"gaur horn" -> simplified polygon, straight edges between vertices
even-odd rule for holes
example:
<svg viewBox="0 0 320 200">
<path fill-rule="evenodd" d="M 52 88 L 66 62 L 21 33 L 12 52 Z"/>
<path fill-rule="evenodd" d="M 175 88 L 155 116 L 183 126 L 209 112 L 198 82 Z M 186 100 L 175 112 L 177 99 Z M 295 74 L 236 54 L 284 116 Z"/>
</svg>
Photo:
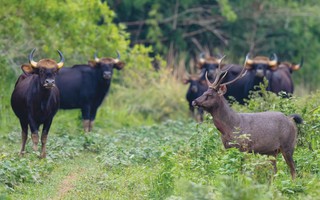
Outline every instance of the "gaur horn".
<svg viewBox="0 0 320 200">
<path fill-rule="evenodd" d="M 278 59 L 276 54 L 274 52 L 273 54 L 273 60 L 270 60 L 269 62 L 269 66 L 276 66 L 278 63 Z"/>
<path fill-rule="evenodd" d="M 199 57 L 200 57 L 199 61 L 202 65 L 205 61 L 205 54 L 203 51 L 202 53 L 200 53 Z"/>
<path fill-rule="evenodd" d="M 292 66 L 291 69 L 294 71 L 298 70 L 302 67 L 304 62 L 304 58 L 302 56 L 300 62 L 301 63 Z"/>
<path fill-rule="evenodd" d="M 218 61 L 216 62 L 220 63 L 222 63 L 220 62 L 224 59 L 225 55 L 217 55 L 221 58 L 216 60 Z"/>
<path fill-rule="evenodd" d="M 120 60 L 120 54 L 118 50 L 116 51 L 117 55 L 117 57 L 118 58 L 114 59 L 115 63 L 118 63 Z"/>
<path fill-rule="evenodd" d="M 95 52 L 94 56 L 94 60 L 97 62 L 101 61 L 100 60 L 97 56 L 97 52 Z"/>
<path fill-rule="evenodd" d="M 245 68 L 250 69 L 251 69 L 251 65 L 253 64 L 253 60 L 250 59 L 249 56 L 250 58 L 250 54 L 249 52 L 246 56 L 245 64 Z"/>
<path fill-rule="evenodd" d="M 37 66 L 37 61 L 36 63 L 33 59 L 33 55 L 36 49 L 37 48 L 34 48 L 29 55 L 29 63 L 30 63 L 32 67 L 36 68 Z"/>
<path fill-rule="evenodd" d="M 64 64 L 65 60 L 63 54 L 62 55 L 61 51 L 57 50 L 59 54 L 60 58 L 59 64 L 58 62 L 57 64 L 59 70 Z"/>
</svg>

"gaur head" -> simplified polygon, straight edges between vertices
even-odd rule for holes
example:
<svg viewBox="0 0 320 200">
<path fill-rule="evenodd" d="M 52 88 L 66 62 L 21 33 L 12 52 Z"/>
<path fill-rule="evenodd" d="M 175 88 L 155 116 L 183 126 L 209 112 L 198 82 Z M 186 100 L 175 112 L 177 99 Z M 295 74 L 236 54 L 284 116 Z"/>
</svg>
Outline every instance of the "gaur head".
<svg viewBox="0 0 320 200">
<path fill-rule="evenodd" d="M 62 53 L 58 50 L 59 56 L 60 56 L 60 60 L 58 63 L 55 61 L 51 59 L 41 59 L 41 60 L 37 62 L 33 60 L 33 55 L 36 49 L 34 48 L 29 55 L 29 63 L 31 64 L 25 64 L 21 66 L 21 68 L 26 75 L 37 74 L 39 77 L 40 83 L 44 88 L 49 89 L 50 89 L 55 86 L 55 77 L 59 70 L 64 64 L 64 58 Z"/>
<path fill-rule="evenodd" d="M 92 67 L 96 68 L 101 76 L 102 79 L 105 80 L 111 80 L 113 72 L 113 68 L 120 70 L 124 67 L 125 63 L 121 61 L 120 60 L 120 55 L 118 51 L 117 52 L 117 57 L 116 59 L 112 58 L 98 58 L 96 54 L 94 56 L 94 60 L 89 61 L 89 65 Z"/>
<path fill-rule="evenodd" d="M 228 85 L 245 76 L 247 70 L 244 66 L 241 71 L 238 75 L 237 77 L 230 81 L 226 82 L 222 84 L 221 83 L 228 72 L 228 71 L 232 66 L 229 67 L 225 70 L 221 70 L 222 68 L 220 62 L 218 67 L 217 70 L 214 82 L 212 84 L 209 80 L 207 74 L 206 75 L 206 79 L 208 86 L 208 88 L 206 92 L 205 92 L 199 97 L 192 102 L 192 105 L 202 107 L 209 112 L 217 108 L 221 105 L 221 101 L 225 100 L 223 95 L 226 93 L 227 89 L 227 85 Z"/>
<path fill-rule="evenodd" d="M 209 79 L 213 79 L 215 76 L 215 72 L 218 67 L 220 62 L 221 62 L 222 58 L 218 58 L 209 56 L 210 57 L 205 57 L 205 54 L 201 52 L 199 61 L 197 65 L 200 70 L 204 73 L 207 73 L 209 78 Z"/>
<path fill-rule="evenodd" d="M 255 75 L 257 77 L 261 78 L 265 77 L 270 70 L 276 70 L 276 69 L 278 65 L 278 59 L 276 54 L 273 54 L 273 58 L 271 61 L 268 57 L 262 56 L 257 56 L 253 59 L 250 59 L 249 57 L 249 53 L 248 55 L 247 53 L 245 66 L 247 70 L 252 71 Z"/>
<path fill-rule="evenodd" d="M 184 84 L 190 84 L 189 89 L 190 87 L 190 91 L 193 93 L 197 93 L 199 88 L 198 87 L 197 80 L 190 78 L 189 79 L 185 79 L 184 82 Z"/>
<path fill-rule="evenodd" d="M 185 84 L 189 84 L 189 91 L 193 93 L 197 93 L 199 90 L 200 84 L 202 85 L 206 85 L 205 80 L 200 80 L 200 77 L 197 75 L 189 75 L 188 77 L 183 80 L 184 85 Z"/>
</svg>

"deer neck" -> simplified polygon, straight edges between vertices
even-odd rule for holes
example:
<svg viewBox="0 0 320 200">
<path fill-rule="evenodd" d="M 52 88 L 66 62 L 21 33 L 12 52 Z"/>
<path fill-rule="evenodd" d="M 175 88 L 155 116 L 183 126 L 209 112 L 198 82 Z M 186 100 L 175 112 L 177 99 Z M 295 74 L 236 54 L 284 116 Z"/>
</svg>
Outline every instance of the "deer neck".
<svg viewBox="0 0 320 200">
<path fill-rule="evenodd" d="M 239 114 L 232 110 L 227 101 L 222 97 L 219 100 L 218 107 L 210 112 L 213 118 L 213 122 L 214 124 L 221 133 L 221 135 L 223 142 L 225 146 L 229 141 L 233 140 L 233 133 L 235 129 L 239 127 L 240 122 L 240 118 Z"/>
</svg>

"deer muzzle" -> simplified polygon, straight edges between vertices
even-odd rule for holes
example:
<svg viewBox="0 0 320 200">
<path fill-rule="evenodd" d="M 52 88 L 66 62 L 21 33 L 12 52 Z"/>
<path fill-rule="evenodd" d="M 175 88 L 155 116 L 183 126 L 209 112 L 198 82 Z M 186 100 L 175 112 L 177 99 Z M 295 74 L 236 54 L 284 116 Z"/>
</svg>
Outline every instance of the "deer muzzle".
<svg viewBox="0 0 320 200">
<path fill-rule="evenodd" d="M 192 101 L 192 106 L 196 107 L 200 106 L 198 104 L 198 102 L 199 101 L 196 100 Z"/>
</svg>

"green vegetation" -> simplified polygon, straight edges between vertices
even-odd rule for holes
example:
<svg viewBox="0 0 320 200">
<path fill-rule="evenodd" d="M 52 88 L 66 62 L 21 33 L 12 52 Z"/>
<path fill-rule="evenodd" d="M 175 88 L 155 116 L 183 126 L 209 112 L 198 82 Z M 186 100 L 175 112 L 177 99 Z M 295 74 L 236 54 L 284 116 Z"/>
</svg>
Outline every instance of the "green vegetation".
<svg viewBox="0 0 320 200">
<path fill-rule="evenodd" d="M 104 1 L 46 1 L 30 0 L 22 2 L 17 0 L 8 1 L 0 0 L 1 5 L 0 10 L 0 98 L 0 199 L 206 199 L 320 199 L 320 136 L 319 132 L 320 110 L 320 93 L 316 91 L 302 96 L 295 96 L 289 99 L 283 99 L 266 91 L 263 84 L 261 94 L 254 93 L 245 107 L 234 103 L 233 108 L 240 112 L 256 112 L 268 110 L 277 110 L 286 114 L 299 113 L 304 120 L 304 124 L 299 126 L 298 142 L 294 156 L 297 170 L 297 179 L 292 181 L 286 163 L 280 155 L 277 159 L 279 172 L 275 175 L 269 157 L 239 152 L 237 149 L 224 149 L 221 143 L 219 131 L 214 127 L 210 115 L 205 115 L 205 122 L 198 124 L 188 117 L 188 110 L 185 95 L 187 87 L 179 81 L 181 66 L 165 67 L 166 63 L 159 54 L 154 57 L 148 57 L 161 52 L 158 48 L 171 47 L 164 42 L 159 41 L 152 47 L 141 45 L 134 45 L 126 27 L 120 24 L 116 25 L 113 21 L 122 14 L 131 14 L 123 12 L 115 14 Z M 33 47 L 38 48 L 35 60 L 45 57 L 58 58 L 56 49 L 62 50 L 66 58 L 66 66 L 87 62 L 97 50 L 99 57 L 115 55 L 115 51 L 119 50 L 126 65 L 123 71 L 115 72 L 110 93 L 99 110 L 93 132 L 86 134 L 82 131 L 79 110 L 65 111 L 61 109 L 55 117 L 49 134 L 46 159 L 38 159 L 39 152 L 32 152 L 30 138 L 27 144 L 26 155 L 22 157 L 18 156 L 21 140 L 19 122 L 13 113 L 10 104 L 10 96 L 22 63 L 28 62 L 27 56 Z M 311 25 L 311 18 L 307 18 L 305 27 L 298 23 L 301 17 L 288 22 L 295 36 L 284 43 L 283 53 L 291 45 L 290 59 L 298 60 L 306 48 L 310 47 L 308 58 L 316 55 L 317 42 L 312 40 L 317 32 L 317 22 L 312 26 L 313 32 L 308 32 Z M 215 3 L 216 15 L 225 17 L 227 23 L 224 27 L 239 26 L 239 20 L 243 20 L 244 8 L 251 2 L 247 0 L 235 9 L 238 1 L 219 0 Z M 303 2 L 304 6 L 300 7 L 300 1 L 278 1 L 274 6 L 280 10 L 287 8 L 304 9 L 312 6 L 312 1 Z M 306 59 L 305 70 L 297 72 L 307 80 L 315 80 L 316 70 L 309 74 L 315 59 Z M 155 11 L 162 6 L 161 1 L 154 1 L 155 5 L 150 5 L 151 11 L 145 15 L 156 16 L 163 14 Z M 128 7 L 135 6 L 143 11 L 146 4 L 151 2 L 146 0 L 128 6 L 130 1 L 123 1 Z M 149 37 L 159 38 L 166 29 L 157 27 Z M 235 58 L 248 50 L 235 53 L 236 45 L 227 51 L 231 58 Z M 160 71 L 154 71 L 152 64 L 155 58 L 160 62 Z M 191 0 L 180 2 L 180 6 L 187 8 L 195 3 Z M 237 45 L 241 44 L 235 37 L 229 43 Z M 155 26 L 158 20 L 151 20 L 147 22 Z M 138 11 L 135 20 L 144 13 Z M 184 52 L 182 57 L 188 60 L 188 54 Z M 167 8 L 175 7 L 168 1 Z M 261 2 L 268 8 L 266 1 L 252 1 Z M 176 42 L 183 42 L 181 38 L 176 38 Z M 284 2 L 288 3 L 287 7 L 283 7 Z M 171 36 L 178 37 L 179 33 Z"/>
</svg>

